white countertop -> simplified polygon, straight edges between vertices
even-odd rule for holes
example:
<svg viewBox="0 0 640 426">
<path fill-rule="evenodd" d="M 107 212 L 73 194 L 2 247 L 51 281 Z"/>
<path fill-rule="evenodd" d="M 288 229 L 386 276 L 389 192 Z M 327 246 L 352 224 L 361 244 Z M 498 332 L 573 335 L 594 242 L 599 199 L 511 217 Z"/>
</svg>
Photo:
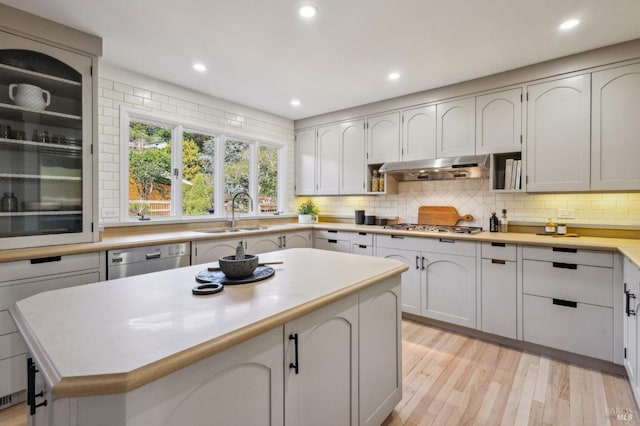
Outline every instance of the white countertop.
<svg viewBox="0 0 640 426">
<path fill-rule="evenodd" d="M 270 279 L 250 284 L 226 285 L 222 293 L 205 296 L 194 296 L 190 290 L 196 285 L 195 275 L 213 264 L 205 264 L 41 293 L 18 302 L 11 312 L 46 374 L 52 381 L 54 396 L 75 396 L 128 391 L 156 379 L 360 290 L 407 269 L 404 264 L 396 260 L 309 249 L 292 249 L 259 255 L 261 260 L 283 260 L 283 265 L 273 265 L 276 272 Z"/>
</svg>

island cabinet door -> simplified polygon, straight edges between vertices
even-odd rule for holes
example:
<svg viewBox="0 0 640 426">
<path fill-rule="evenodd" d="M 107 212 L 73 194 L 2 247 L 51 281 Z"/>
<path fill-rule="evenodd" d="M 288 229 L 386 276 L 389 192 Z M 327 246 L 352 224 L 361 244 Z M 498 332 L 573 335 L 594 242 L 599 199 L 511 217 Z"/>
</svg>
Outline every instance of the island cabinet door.
<svg viewBox="0 0 640 426">
<path fill-rule="evenodd" d="M 285 425 L 357 425 L 358 418 L 358 295 L 353 295 L 286 324 L 284 336 L 285 354 Z"/>
</svg>

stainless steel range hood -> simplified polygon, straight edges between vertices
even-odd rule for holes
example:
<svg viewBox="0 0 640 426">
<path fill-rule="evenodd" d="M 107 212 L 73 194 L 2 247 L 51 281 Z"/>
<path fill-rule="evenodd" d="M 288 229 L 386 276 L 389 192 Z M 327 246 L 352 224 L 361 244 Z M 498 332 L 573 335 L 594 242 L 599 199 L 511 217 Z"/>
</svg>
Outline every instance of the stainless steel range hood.
<svg viewBox="0 0 640 426">
<path fill-rule="evenodd" d="M 477 156 L 465 156 L 401 162 L 389 162 L 382 165 L 378 171 L 382 174 L 388 174 L 394 176 L 397 181 L 414 181 L 468 179 L 474 179 L 487 178 L 489 174 L 490 155 L 479 155 Z"/>
</svg>

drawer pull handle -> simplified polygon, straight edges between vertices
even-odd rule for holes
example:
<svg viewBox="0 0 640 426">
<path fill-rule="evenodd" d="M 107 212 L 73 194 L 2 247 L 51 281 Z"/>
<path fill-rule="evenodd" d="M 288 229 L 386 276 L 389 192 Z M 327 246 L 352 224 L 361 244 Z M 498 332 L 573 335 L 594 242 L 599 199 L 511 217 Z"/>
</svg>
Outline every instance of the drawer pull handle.
<svg viewBox="0 0 640 426">
<path fill-rule="evenodd" d="M 112 263 L 122 263 L 124 259 L 121 257 L 113 257 L 112 259 Z"/>
<path fill-rule="evenodd" d="M 358 247 L 362 249 L 366 249 L 368 247 L 365 245 L 358 245 Z"/>
<path fill-rule="evenodd" d="M 443 243 L 455 243 L 455 240 L 451 239 L 441 238 L 438 240 Z"/>
<path fill-rule="evenodd" d="M 500 264 L 505 265 L 506 263 L 506 261 L 505 260 L 497 259 L 492 259 L 491 262 L 493 264 Z"/>
<path fill-rule="evenodd" d="M 337 244 L 338 240 L 330 239 L 329 238 L 328 243 L 330 243 Z"/>
<path fill-rule="evenodd" d="M 636 297 L 635 294 L 631 293 L 627 290 L 625 288 L 625 312 L 627 317 L 631 316 L 631 315 L 635 316 L 636 314 L 635 310 L 631 309 L 630 308 L 630 299 L 634 299 L 635 301 Z"/>
<path fill-rule="evenodd" d="M 390 237 L 393 239 L 404 239 L 404 236 L 396 235 L 391 235 Z"/>
<path fill-rule="evenodd" d="M 294 369 L 295 375 L 299 374 L 299 367 L 298 346 L 298 333 L 294 333 L 289 335 L 288 339 L 294 341 L 294 362 L 290 362 L 289 364 L 289 368 Z"/>
<path fill-rule="evenodd" d="M 504 243 L 492 242 L 491 245 L 493 247 L 506 247 L 506 244 Z"/>
<path fill-rule="evenodd" d="M 61 256 L 49 256 L 51 257 L 47 257 L 32 259 L 30 261 L 31 264 L 37 264 L 53 262 L 61 261 Z"/>
<path fill-rule="evenodd" d="M 553 267 L 556 268 L 569 269 L 573 270 L 577 270 L 578 266 L 577 264 L 562 263 L 558 262 L 553 262 Z"/>
<path fill-rule="evenodd" d="M 425 264 L 425 257 L 423 257 L 425 256 L 421 257 L 421 269 L 424 270 L 426 269 Z"/>
<path fill-rule="evenodd" d="M 416 256 L 416 270 L 419 270 L 420 268 L 419 261 L 420 257 L 418 256 Z"/>
<path fill-rule="evenodd" d="M 160 252 L 156 252 L 154 253 L 149 253 L 145 254 L 145 258 L 148 260 L 157 259 L 161 257 L 161 253 Z"/>
<path fill-rule="evenodd" d="M 358 232 L 358 235 L 365 236 L 368 234 L 365 232 Z"/>
<path fill-rule="evenodd" d="M 553 298 L 553 304 L 556 305 L 574 308 L 577 308 L 577 302 L 570 301 L 559 299 Z"/>
<path fill-rule="evenodd" d="M 326 232 L 331 233 L 338 233 L 338 230 L 329 230 Z"/>
<path fill-rule="evenodd" d="M 553 246 L 552 251 L 557 252 L 573 253 L 577 253 L 577 249 L 575 248 L 554 247 Z"/>
</svg>

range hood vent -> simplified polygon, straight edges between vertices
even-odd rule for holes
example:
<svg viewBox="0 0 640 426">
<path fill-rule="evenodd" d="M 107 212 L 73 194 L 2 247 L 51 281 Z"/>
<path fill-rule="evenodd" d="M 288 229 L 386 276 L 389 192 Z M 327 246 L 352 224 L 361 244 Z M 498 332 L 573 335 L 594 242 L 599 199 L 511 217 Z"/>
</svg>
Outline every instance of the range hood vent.
<svg viewBox="0 0 640 426">
<path fill-rule="evenodd" d="M 480 155 L 478 156 L 465 156 L 401 162 L 391 162 L 385 163 L 380 167 L 379 172 L 383 174 L 388 174 L 393 176 L 399 181 L 417 181 L 440 180 L 469 179 L 475 179 L 488 178 L 489 174 L 490 155 Z"/>
</svg>

